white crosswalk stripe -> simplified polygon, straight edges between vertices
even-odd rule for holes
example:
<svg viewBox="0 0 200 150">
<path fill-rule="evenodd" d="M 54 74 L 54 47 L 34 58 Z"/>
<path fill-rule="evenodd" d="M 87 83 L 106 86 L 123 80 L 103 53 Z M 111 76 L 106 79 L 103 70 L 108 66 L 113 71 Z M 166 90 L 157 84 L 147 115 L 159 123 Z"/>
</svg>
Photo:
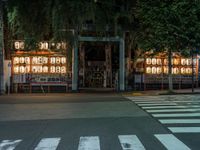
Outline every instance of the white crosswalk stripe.
<svg viewBox="0 0 200 150">
<path fill-rule="evenodd" d="M 190 150 L 190 148 L 188 147 L 182 142 L 173 135 L 171 134 L 156 134 L 155 136 L 167 149 L 168 150 Z"/>
<path fill-rule="evenodd" d="M 62 138 L 46 138 L 42 139 L 35 149 L 36 150 L 56 150 L 57 147 L 61 139 Z"/>
<path fill-rule="evenodd" d="M 1 141 L 0 146 L 0 150 L 14 150 L 18 144 L 23 140 L 20 139 L 18 140 L 5 140 Z"/>
<path fill-rule="evenodd" d="M 189 149 L 183 142 L 179 140 L 174 136 L 170 134 L 156 134 L 152 135 L 152 138 L 155 138 L 159 140 L 163 146 L 164 146 L 169 150 L 189 150 Z M 143 144 L 142 139 L 139 139 L 137 135 L 133 135 L 129 134 L 131 135 L 118 135 L 118 141 L 121 146 L 122 149 L 125 150 L 145 150 L 145 146 Z M 79 143 L 77 147 L 77 150 L 101 150 L 100 145 L 100 140 L 99 136 L 81 136 L 79 139 Z M 41 139 L 37 146 L 34 149 L 35 150 L 54 150 L 58 149 L 58 146 L 62 140 L 61 137 L 56 137 L 58 138 L 45 138 Z M 20 140 L 5 140 L 1 141 L 0 146 L 0 150 L 15 150 L 16 147 L 17 149 L 18 144 L 22 144 L 21 143 L 25 144 L 22 139 L 18 139 Z M 33 149 L 33 148 L 34 147 L 29 147 L 29 149 Z M 159 149 L 159 145 L 158 147 L 154 146 L 158 149 Z M 64 144 L 68 144 L 66 143 L 61 143 Z M 102 145 L 105 143 L 101 143 Z M 121 147 L 117 148 L 120 149 L 120 148 Z"/>
<path fill-rule="evenodd" d="M 182 95 L 176 96 L 178 95 L 172 95 L 170 96 L 153 96 L 133 97 L 128 97 L 128 98 L 148 113 L 149 113 L 154 117 L 159 120 L 160 123 L 165 125 L 170 130 L 174 133 L 200 133 L 200 97 L 198 96 L 199 97 L 192 95 Z M 195 124 L 194 126 L 192 125 Z"/>
<path fill-rule="evenodd" d="M 100 144 L 99 137 L 97 136 L 90 136 L 88 137 L 80 137 L 79 146 L 78 145 L 78 150 L 100 150 Z"/>
<path fill-rule="evenodd" d="M 144 146 L 143 145 L 136 135 L 119 135 L 118 137 L 119 139 L 123 150 L 145 150 Z"/>
</svg>

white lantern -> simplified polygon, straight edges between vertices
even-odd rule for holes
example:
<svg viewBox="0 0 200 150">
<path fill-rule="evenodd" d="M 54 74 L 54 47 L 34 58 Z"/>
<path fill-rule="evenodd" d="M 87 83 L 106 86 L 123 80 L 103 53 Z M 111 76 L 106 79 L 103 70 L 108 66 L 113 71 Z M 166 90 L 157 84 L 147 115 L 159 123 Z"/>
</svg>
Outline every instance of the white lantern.
<svg viewBox="0 0 200 150">
<path fill-rule="evenodd" d="M 181 65 L 186 65 L 186 60 L 185 59 L 181 59 Z"/>
<path fill-rule="evenodd" d="M 44 73 L 48 73 L 48 66 L 44 66 L 43 69 L 43 71 Z"/>
<path fill-rule="evenodd" d="M 146 70 L 146 71 L 147 74 L 151 74 L 152 72 L 152 68 L 151 67 L 147 67 Z"/>
<path fill-rule="evenodd" d="M 13 69 L 14 73 L 19 73 L 19 66 L 14 66 L 14 71 Z"/>
<path fill-rule="evenodd" d="M 33 73 L 37 73 L 38 71 L 38 70 L 37 66 L 32 66 L 32 71 Z"/>
<path fill-rule="evenodd" d="M 25 57 L 25 62 L 26 64 L 30 64 L 30 58 L 29 57 Z"/>
<path fill-rule="evenodd" d="M 61 57 L 61 63 L 64 64 L 66 63 L 66 57 Z"/>
<path fill-rule="evenodd" d="M 179 69 L 177 68 L 173 68 L 172 71 L 173 74 L 179 74 Z"/>
<path fill-rule="evenodd" d="M 17 40 L 14 44 L 15 49 L 20 49 L 20 42 L 18 41 Z"/>
<path fill-rule="evenodd" d="M 25 58 L 24 57 L 20 57 L 19 59 L 20 63 L 23 63 L 21 64 L 25 63 Z"/>
<path fill-rule="evenodd" d="M 186 62 L 187 65 L 191 65 L 192 64 L 192 60 L 191 59 L 187 59 Z"/>
<path fill-rule="evenodd" d="M 147 58 L 146 60 L 146 64 L 150 65 L 151 63 L 151 58 Z"/>
<path fill-rule="evenodd" d="M 175 65 L 179 65 L 179 62 L 177 58 L 174 58 L 173 61 L 174 66 Z"/>
<path fill-rule="evenodd" d="M 155 68 L 157 69 L 156 73 L 157 71 L 157 74 L 161 74 L 162 72 L 162 68 L 160 67 Z"/>
<path fill-rule="evenodd" d="M 192 69 L 190 68 L 186 68 L 186 72 L 185 70 L 186 74 L 191 74 L 192 73 Z"/>
<path fill-rule="evenodd" d="M 19 62 L 19 57 L 14 57 L 13 62 L 13 64 L 18 64 Z"/>
<path fill-rule="evenodd" d="M 37 62 L 37 64 L 43 64 L 43 58 L 41 57 L 36 58 L 38 59 Z"/>
<path fill-rule="evenodd" d="M 183 66 L 181 69 L 181 74 L 185 74 L 186 72 L 186 70 Z"/>
<path fill-rule="evenodd" d="M 43 67 L 41 66 L 37 66 L 37 71 L 38 73 L 42 73 L 43 69 Z"/>
<path fill-rule="evenodd" d="M 48 62 L 48 57 L 43 57 L 43 64 L 47 64 Z"/>
<path fill-rule="evenodd" d="M 51 64 L 55 64 L 56 62 L 56 58 L 55 57 L 51 57 L 50 60 L 50 61 Z"/>
<path fill-rule="evenodd" d="M 164 65 L 168 65 L 168 60 L 166 59 L 164 59 Z"/>
<path fill-rule="evenodd" d="M 152 74 L 156 74 L 157 70 L 156 67 L 152 67 Z"/>
<path fill-rule="evenodd" d="M 164 73 L 167 74 L 168 74 L 168 67 L 164 67 Z"/>
<path fill-rule="evenodd" d="M 30 66 L 25 66 L 25 73 L 30 73 Z"/>
<path fill-rule="evenodd" d="M 56 57 L 56 64 L 60 64 L 60 57 Z"/>
<path fill-rule="evenodd" d="M 66 68 L 67 67 L 63 66 L 61 68 L 61 73 L 66 73 Z"/>
<path fill-rule="evenodd" d="M 32 64 L 38 64 L 38 58 L 37 57 L 33 57 L 32 60 Z"/>
<path fill-rule="evenodd" d="M 157 62 L 155 57 L 154 59 L 153 57 L 152 61 L 152 65 L 156 65 L 156 61 Z"/>
<path fill-rule="evenodd" d="M 56 73 L 60 73 L 61 71 L 61 70 L 60 66 L 56 66 Z"/>
<path fill-rule="evenodd" d="M 162 64 L 161 59 L 158 58 L 156 61 L 157 61 L 157 65 L 161 65 Z"/>
<path fill-rule="evenodd" d="M 24 66 L 20 66 L 19 69 L 20 74 L 21 73 L 25 73 L 25 67 Z"/>
<path fill-rule="evenodd" d="M 50 72 L 53 73 L 57 72 L 56 71 L 55 66 L 51 66 L 50 68 Z"/>
<path fill-rule="evenodd" d="M 56 49 L 61 49 L 61 43 L 57 43 L 56 45 Z"/>
</svg>

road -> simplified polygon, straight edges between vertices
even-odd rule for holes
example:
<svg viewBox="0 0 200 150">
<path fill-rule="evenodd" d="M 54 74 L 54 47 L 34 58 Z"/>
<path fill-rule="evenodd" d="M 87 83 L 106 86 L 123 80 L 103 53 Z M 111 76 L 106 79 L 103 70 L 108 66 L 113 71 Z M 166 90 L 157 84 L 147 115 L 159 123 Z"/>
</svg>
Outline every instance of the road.
<svg viewBox="0 0 200 150">
<path fill-rule="evenodd" d="M 78 93 L 74 94 L 28 95 L 13 95 L 0 97 L 0 150 L 145 150 L 163 150 L 167 149 L 174 150 L 199 150 L 200 144 L 200 121 L 200 104 L 200 96 L 197 95 L 193 96 L 182 95 L 178 96 L 152 96 L 124 97 L 119 94 L 91 94 Z M 176 113 L 176 117 L 172 116 Z"/>
</svg>

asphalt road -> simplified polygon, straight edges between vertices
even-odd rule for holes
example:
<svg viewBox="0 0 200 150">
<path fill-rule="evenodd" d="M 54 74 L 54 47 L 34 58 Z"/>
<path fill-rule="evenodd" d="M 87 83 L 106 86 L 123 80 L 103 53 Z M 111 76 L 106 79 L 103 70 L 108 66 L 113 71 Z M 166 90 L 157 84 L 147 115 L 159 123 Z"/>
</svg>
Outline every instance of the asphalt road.
<svg viewBox="0 0 200 150">
<path fill-rule="evenodd" d="M 145 149 L 150 150 L 163 150 L 167 149 L 174 150 L 185 150 L 190 149 L 199 150 L 200 134 L 198 133 L 175 133 L 170 130 L 169 127 L 173 127 L 173 124 L 169 126 L 160 122 L 158 118 L 154 117 L 151 112 L 139 105 L 138 100 L 144 102 L 145 105 L 150 103 L 145 101 L 153 101 L 149 104 L 157 104 L 153 100 L 165 101 L 169 100 L 169 97 L 139 97 L 129 98 L 129 99 L 117 94 L 99 94 L 69 94 L 35 95 L 20 95 L 0 96 L 0 150 L 141 150 Z M 198 127 L 199 123 L 191 124 L 190 125 Z M 183 103 L 175 103 L 178 105 L 183 105 Z M 183 124 L 176 124 L 177 126 L 181 126 Z M 180 100 L 184 99 L 182 96 Z M 155 105 L 148 105 L 151 106 L 157 106 Z M 197 102 L 195 105 L 199 105 Z"/>
</svg>

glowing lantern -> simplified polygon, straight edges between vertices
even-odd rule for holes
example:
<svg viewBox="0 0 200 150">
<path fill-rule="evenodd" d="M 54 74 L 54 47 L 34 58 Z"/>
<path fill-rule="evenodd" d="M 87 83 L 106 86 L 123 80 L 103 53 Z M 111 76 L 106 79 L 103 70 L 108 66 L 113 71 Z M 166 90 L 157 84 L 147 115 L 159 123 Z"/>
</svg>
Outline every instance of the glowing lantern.
<svg viewBox="0 0 200 150">
<path fill-rule="evenodd" d="M 161 59 L 157 59 L 156 62 L 157 60 L 157 65 L 161 65 L 162 64 Z"/>
<path fill-rule="evenodd" d="M 56 73 L 60 73 L 61 71 L 61 70 L 60 66 L 56 66 Z"/>
<path fill-rule="evenodd" d="M 18 41 L 17 40 L 14 44 L 15 49 L 20 49 L 20 42 Z"/>
<path fill-rule="evenodd" d="M 181 65 L 186 65 L 186 60 L 185 59 L 181 59 Z"/>
<path fill-rule="evenodd" d="M 14 73 L 19 73 L 19 67 L 18 66 L 14 66 L 14 71 L 13 69 Z"/>
<path fill-rule="evenodd" d="M 192 60 L 191 59 L 187 59 L 186 62 L 187 65 L 191 65 L 192 64 Z"/>
<path fill-rule="evenodd" d="M 55 64 L 56 62 L 56 58 L 55 57 L 51 57 L 50 60 L 50 61 L 51 64 Z"/>
<path fill-rule="evenodd" d="M 152 72 L 152 71 L 151 67 L 147 67 L 146 69 L 146 73 L 149 74 L 153 73 Z"/>
<path fill-rule="evenodd" d="M 152 74 L 156 74 L 157 70 L 156 67 L 152 67 Z"/>
<path fill-rule="evenodd" d="M 168 60 L 166 59 L 164 59 L 164 65 L 168 65 Z"/>
<path fill-rule="evenodd" d="M 66 63 L 66 57 L 61 57 L 61 63 L 64 64 Z"/>
<path fill-rule="evenodd" d="M 56 71 L 55 66 L 51 66 L 50 68 L 50 72 L 53 73 L 55 73 L 55 69 Z"/>
<path fill-rule="evenodd" d="M 179 74 L 179 69 L 177 68 L 173 68 L 172 71 L 173 74 Z"/>
<path fill-rule="evenodd" d="M 25 61 L 24 57 L 20 57 L 19 60 L 20 63 L 25 63 Z"/>
<path fill-rule="evenodd" d="M 186 68 L 186 71 L 184 71 L 188 74 L 191 74 L 192 73 L 192 69 L 190 68 Z"/>
<path fill-rule="evenodd" d="M 25 57 L 25 62 L 26 64 L 30 64 L 30 58 L 29 57 Z"/>
<path fill-rule="evenodd" d="M 48 49 L 48 43 L 46 42 L 40 42 L 39 44 L 39 48 L 42 49 Z"/>
<path fill-rule="evenodd" d="M 38 64 L 38 60 L 37 57 L 33 57 L 32 60 L 32 64 Z"/>
<path fill-rule="evenodd" d="M 43 71 L 44 73 L 48 73 L 48 66 L 44 66 L 43 69 Z"/>
<path fill-rule="evenodd" d="M 30 66 L 26 66 L 25 69 L 25 73 L 29 73 L 30 71 Z"/>
<path fill-rule="evenodd" d="M 47 64 L 48 62 L 48 57 L 43 57 L 42 61 L 43 59 L 43 64 Z"/>
<path fill-rule="evenodd" d="M 60 64 L 60 57 L 56 57 L 56 63 L 59 64 Z"/>
<path fill-rule="evenodd" d="M 161 74 L 162 72 L 162 68 L 161 67 L 157 67 L 157 74 Z"/>
<path fill-rule="evenodd" d="M 37 73 L 38 71 L 37 66 L 32 66 L 32 71 L 33 73 Z"/>
<path fill-rule="evenodd" d="M 175 65 L 179 65 L 179 62 L 177 58 L 174 58 L 173 61 L 174 66 Z"/>
<path fill-rule="evenodd" d="M 164 73 L 167 74 L 168 74 L 168 67 L 164 67 Z"/>
<path fill-rule="evenodd" d="M 186 70 L 183 66 L 181 69 L 181 74 L 185 74 L 186 72 Z"/>
<path fill-rule="evenodd" d="M 20 74 L 21 73 L 25 73 L 25 67 L 24 66 L 20 66 L 19 69 Z"/>
<path fill-rule="evenodd" d="M 18 64 L 19 62 L 19 58 L 18 57 L 14 57 L 13 62 L 13 64 Z"/>
<path fill-rule="evenodd" d="M 67 67 L 63 66 L 61 68 L 61 73 L 66 73 L 66 68 Z"/>
<path fill-rule="evenodd" d="M 155 65 L 156 65 L 156 58 L 153 58 L 152 60 L 152 64 Z"/>
<path fill-rule="evenodd" d="M 151 58 L 147 58 L 146 60 L 146 64 L 150 65 L 151 63 Z"/>
</svg>

